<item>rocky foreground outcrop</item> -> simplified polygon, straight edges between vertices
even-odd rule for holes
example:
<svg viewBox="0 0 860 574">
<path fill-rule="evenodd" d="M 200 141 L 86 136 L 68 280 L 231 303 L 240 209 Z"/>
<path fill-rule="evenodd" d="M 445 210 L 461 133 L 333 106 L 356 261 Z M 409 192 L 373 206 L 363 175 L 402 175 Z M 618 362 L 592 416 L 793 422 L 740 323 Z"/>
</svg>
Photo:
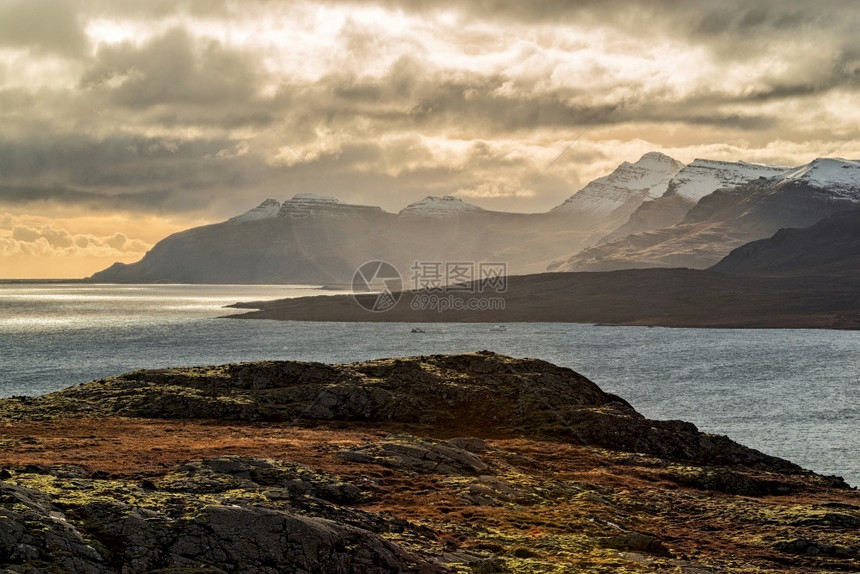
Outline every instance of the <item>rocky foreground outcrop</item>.
<svg viewBox="0 0 860 574">
<path fill-rule="evenodd" d="M 142 370 L 77 386 L 44 397 L 7 400 L 3 410 L 8 414 L 20 409 L 22 416 L 117 416 L 178 419 L 206 419 L 287 422 L 320 421 L 402 423 L 424 424 L 471 432 L 483 430 L 569 441 L 586 445 L 709 464 L 729 464 L 787 472 L 801 471 L 797 466 L 740 445 L 724 437 L 700 433 L 693 424 L 680 421 L 655 421 L 646 419 L 621 398 L 602 391 L 597 385 L 574 371 L 535 359 L 515 359 L 486 352 L 473 354 L 389 359 L 343 365 L 295 362 L 259 362 L 212 367 Z"/>
<path fill-rule="evenodd" d="M 624 401 L 570 370 L 532 359 L 516 359 L 487 353 L 390 359 L 344 365 L 286 362 L 248 363 L 216 367 L 138 371 L 40 397 L 0 400 L 0 538 L 0 572 L 142 573 L 147 572 L 376 573 L 399 572 L 699 572 L 856 571 L 860 564 L 860 497 L 839 478 L 820 476 L 722 437 L 700 433 L 691 423 L 646 420 Z"/>
</svg>

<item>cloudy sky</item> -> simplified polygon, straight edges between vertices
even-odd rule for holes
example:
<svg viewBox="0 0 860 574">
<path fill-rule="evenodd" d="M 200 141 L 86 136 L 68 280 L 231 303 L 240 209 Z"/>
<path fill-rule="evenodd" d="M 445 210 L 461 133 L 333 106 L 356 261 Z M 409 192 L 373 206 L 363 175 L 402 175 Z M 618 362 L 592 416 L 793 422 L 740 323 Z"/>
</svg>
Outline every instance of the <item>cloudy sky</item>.
<svg viewBox="0 0 860 574">
<path fill-rule="evenodd" d="M 519 0 L 235 1 L 0 0 L 0 277 L 80 277 L 116 261 L 135 261 L 157 240 L 174 231 L 227 218 L 268 198 L 284 199 L 308 191 L 396 210 L 427 195 L 452 194 L 490 209 L 544 211 L 560 203 L 589 180 L 655 149 L 687 162 L 697 157 L 799 165 L 820 156 L 860 157 L 860 9 L 854 0 L 676 1 Z"/>
</svg>

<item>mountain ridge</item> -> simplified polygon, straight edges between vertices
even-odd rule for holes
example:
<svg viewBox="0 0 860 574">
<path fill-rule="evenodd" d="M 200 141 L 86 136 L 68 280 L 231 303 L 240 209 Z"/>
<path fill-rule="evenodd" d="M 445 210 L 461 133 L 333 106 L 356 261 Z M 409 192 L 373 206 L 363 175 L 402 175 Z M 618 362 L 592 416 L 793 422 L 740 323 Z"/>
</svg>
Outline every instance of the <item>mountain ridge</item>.
<svg viewBox="0 0 860 574">
<path fill-rule="evenodd" d="M 541 213 L 513 213 L 486 210 L 454 196 L 428 196 L 393 213 L 376 206 L 348 204 L 336 198 L 301 192 L 282 202 L 272 198 L 229 220 L 183 231 L 159 241 L 139 262 L 114 264 L 87 279 L 102 282 L 251 283 L 349 283 L 355 270 L 368 260 L 387 260 L 404 273 L 417 261 L 505 262 L 508 274 L 528 274 L 551 270 L 604 270 L 633 267 L 674 266 L 709 267 L 741 243 L 766 237 L 781 227 L 806 226 L 855 201 L 854 174 L 860 165 L 850 160 L 820 158 L 800 168 L 771 167 L 754 164 L 699 159 L 687 166 L 659 152 L 649 152 L 634 163 L 624 162 L 611 173 L 588 184 L 555 209 Z M 748 183 L 714 189 L 694 204 L 688 199 L 711 189 L 740 181 Z M 830 200 L 810 202 L 804 189 Z M 827 197 L 826 185 L 834 185 L 834 193 Z M 681 223 L 665 226 L 681 214 Z M 718 211 L 724 214 L 724 220 L 713 219 Z M 626 234 L 642 228 L 645 233 Z"/>
<path fill-rule="evenodd" d="M 428 196 L 421 200 L 410 204 L 399 211 L 396 215 L 403 216 L 418 216 L 443 217 L 478 211 L 488 211 L 476 205 L 468 203 L 454 196 L 446 195 L 448 196 Z"/>
<path fill-rule="evenodd" d="M 608 243 L 631 235 L 672 226 L 681 222 L 687 214 L 702 198 L 719 189 L 734 187 L 748 183 L 760 177 L 771 177 L 783 174 L 790 168 L 768 166 L 740 161 L 734 162 L 697 158 L 678 172 L 668 183 L 665 193 L 659 197 L 645 201 L 633 212 L 625 223 L 600 240 L 599 243 Z"/>
<path fill-rule="evenodd" d="M 630 212 L 645 200 L 662 196 L 673 176 L 683 169 L 684 164 L 664 154 L 657 152 L 645 153 L 636 163 L 623 162 L 612 173 L 598 178 L 590 182 L 560 205 L 551 210 L 556 212 L 571 211 L 607 214 L 627 206 Z"/>
</svg>

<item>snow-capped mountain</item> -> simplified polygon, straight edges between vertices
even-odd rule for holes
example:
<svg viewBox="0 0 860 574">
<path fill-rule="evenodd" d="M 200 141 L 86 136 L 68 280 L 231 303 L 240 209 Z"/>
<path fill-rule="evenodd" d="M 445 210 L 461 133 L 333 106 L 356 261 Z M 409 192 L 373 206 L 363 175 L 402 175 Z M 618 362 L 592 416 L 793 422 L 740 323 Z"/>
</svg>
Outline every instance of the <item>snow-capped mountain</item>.
<svg viewBox="0 0 860 574">
<path fill-rule="evenodd" d="M 281 209 L 281 203 L 274 199 L 266 199 L 258 206 L 240 215 L 231 218 L 228 222 L 240 223 L 265 219 L 276 217 Z"/>
<path fill-rule="evenodd" d="M 683 267 L 703 268 L 714 264 L 735 248 L 748 242 L 769 237 L 781 228 L 803 228 L 814 224 L 838 211 L 860 206 L 860 161 L 829 159 L 816 159 L 803 167 L 784 169 L 769 177 L 762 175 L 741 185 L 722 187 L 703 197 L 676 224 L 627 235 L 583 250 L 562 261 L 553 263 L 551 269 L 565 271 L 600 271 L 638 267 Z M 679 202 L 680 196 L 671 195 L 671 184 L 666 196 L 649 204 L 654 205 L 670 201 Z M 767 174 L 769 169 L 751 170 L 743 168 L 744 178 L 755 172 Z M 642 214 L 648 204 L 644 204 L 637 213 Z M 619 230 L 630 227 L 629 222 Z"/>
<path fill-rule="evenodd" d="M 696 159 L 675 174 L 668 183 L 664 192 L 660 197 L 643 201 L 622 225 L 601 239 L 599 243 L 608 243 L 628 236 L 664 228 L 679 223 L 700 199 L 719 189 L 736 187 L 761 178 L 784 177 L 792 168 L 776 167 L 742 162 L 732 162 L 701 159 Z"/>
<path fill-rule="evenodd" d="M 400 211 L 397 215 L 406 216 L 434 217 L 444 217 L 461 214 L 478 212 L 484 210 L 478 206 L 467 203 L 456 197 L 452 196 L 444 196 L 440 197 L 432 196 L 428 196 L 422 200 L 409 204 Z"/>
<path fill-rule="evenodd" d="M 819 158 L 806 165 L 789 171 L 784 177 L 785 182 L 797 182 L 804 183 L 810 186 L 826 190 L 836 197 L 840 197 L 852 199 L 860 199 L 860 161 L 837 158 Z"/>
<path fill-rule="evenodd" d="M 684 164 L 668 156 L 658 152 L 648 152 L 635 163 L 624 162 L 608 175 L 595 179 L 553 210 L 557 212 L 571 211 L 596 215 L 607 215 L 619 208 L 626 205 L 635 209 L 642 201 L 662 196 L 667 190 L 669 183 L 676 174 L 684 168 Z"/>
</svg>

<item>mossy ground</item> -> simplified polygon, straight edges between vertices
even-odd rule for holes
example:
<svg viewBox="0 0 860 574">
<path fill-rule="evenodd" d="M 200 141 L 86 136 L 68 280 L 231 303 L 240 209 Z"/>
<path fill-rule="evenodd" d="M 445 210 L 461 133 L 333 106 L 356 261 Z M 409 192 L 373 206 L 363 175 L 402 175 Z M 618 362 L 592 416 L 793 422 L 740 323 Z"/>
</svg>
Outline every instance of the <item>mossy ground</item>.
<svg viewBox="0 0 860 574">
<path fill-rule="evenodd" d="M 860 496 L 858 492 L 827 488 L 812 477 L 796 476 L 790 495 L 749 497 L 702 490 L 685 485 L 684 477 L 701 469 L 648 457 L 564 443 L 511 436 L 484 436 L 488 450 L 479 455 L 493 467 L 486 476 L 449 476 L 412 473 L 383 466 L 346 461 L 337 455 L 345 449 L 403 433 L 450 439 L 451 432 L 430 427 L 367 424 L 300 426 L 281 424 L 149 420 L 112 417 L 107 419 L 66 419 L 10 423 L 0 429 L 0 465 L 12 471 L 5 481 L 44 493 L 73 520 L 86 505 L 103 502 L 170 514 L 172 519 L 189 520 L 209 505 L 234 504 L 275 508 L 286 503 L 268 487 L 245 488 L 229 482 L 206 493 L 183 487 L 182 463 L 226 455 L 290 461 L 307 466 L 308 478 L 354 484 L 363 492 L 360 500 L 345 505 L 355 510 L 406 520 L 415 527 L 382 535 L 403 547 L 441 558 L 455 571 L 545 573 L 588 572 L 797 572 L 860 571 L 858 558 L 789 555 L 773 548 L 778 542 L 800 538 L 818 540 L 847 548 L 860 548 L 860 535 L 845 516 L 860 519 Z M 631 531 L 658 539 L 668 553 L 611 547 L 612 538 Z M 46 475 L 45 465 L 77 465 L 85 474 L 53 470 Z M 828 516 L 840 514 L 845 525 Z"/>
</svg>

